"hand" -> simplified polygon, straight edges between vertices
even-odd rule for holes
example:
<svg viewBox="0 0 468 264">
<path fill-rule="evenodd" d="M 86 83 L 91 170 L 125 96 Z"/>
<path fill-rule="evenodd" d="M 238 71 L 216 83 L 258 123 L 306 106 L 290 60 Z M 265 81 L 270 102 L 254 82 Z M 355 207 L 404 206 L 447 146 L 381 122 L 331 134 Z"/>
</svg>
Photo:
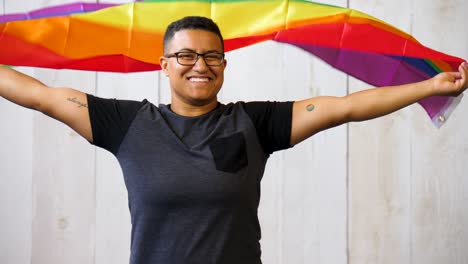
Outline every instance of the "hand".
<svg viewBox="0 0 468 264">
<path fill-rule="evenodd" d="M 453 96 L 457 96 L 464 92 L 468 87 L 468 62 L 463 62 L 459 67 L 459 72 L 444 72 L 439 74 L 432 78 L 432 83 L 434 91 L 436 95 Z"/>
</svg>

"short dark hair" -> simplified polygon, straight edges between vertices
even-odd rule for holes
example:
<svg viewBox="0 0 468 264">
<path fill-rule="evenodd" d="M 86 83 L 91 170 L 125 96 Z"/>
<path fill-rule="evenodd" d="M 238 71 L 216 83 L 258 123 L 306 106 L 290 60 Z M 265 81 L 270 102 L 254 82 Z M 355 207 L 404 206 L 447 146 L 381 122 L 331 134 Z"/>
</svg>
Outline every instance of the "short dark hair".
<svg viewBox="0 0 468 264">
<path fill-rule="evenodd" d="M 219 28 L 215 22 L 209 18 L 198 16 L 188 16 L 173 22 L 168 26 L 165 32 L 163 40 L 163 44 L 164 52 L 166 52 L 167 48 L 167 44 L 171 41 L 175 33 L 182 30 L 203 30 L 211 32 L 217 35 L 220 39 L 223 51 L 224 53 L 224 41 L 221 33 Z"/>
</svg>

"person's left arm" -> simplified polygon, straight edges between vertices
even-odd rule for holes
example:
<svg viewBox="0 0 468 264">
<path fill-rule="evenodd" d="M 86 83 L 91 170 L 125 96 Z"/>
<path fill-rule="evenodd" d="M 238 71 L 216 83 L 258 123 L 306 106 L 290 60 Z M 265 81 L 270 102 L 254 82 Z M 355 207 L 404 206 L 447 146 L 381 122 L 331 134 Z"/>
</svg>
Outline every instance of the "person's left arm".
<svg viewBox="0 0 468 264">
<path fill-rule="evenodd" d="M 459 96 L 468 86 L 468 63 L 462 63 L 459 68 L 459 72 L 449 72 L 441 73 L 432 78 L 425 81 L 410 84 L 377 88 L 370 89 L 353 93 L 343 97 L 317 97 L 294 102 L 291 133 L 291 145 L 294 145 L 323 130 L 349 122 L 367 120 L 386 115 L 416 102 L 427 97 L 436 95 L 453 96 Z"/>
</svg>

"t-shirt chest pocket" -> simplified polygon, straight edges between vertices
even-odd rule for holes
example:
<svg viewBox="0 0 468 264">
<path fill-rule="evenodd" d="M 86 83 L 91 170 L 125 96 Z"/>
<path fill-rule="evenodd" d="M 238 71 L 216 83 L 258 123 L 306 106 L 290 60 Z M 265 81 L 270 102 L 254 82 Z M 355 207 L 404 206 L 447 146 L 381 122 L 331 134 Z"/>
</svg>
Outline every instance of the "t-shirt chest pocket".
<svg viewBox="0 0 468 264">
<path fill-rule="evenodd" d="M 235 173 L 241 169 L 248 165 L 248 162 L 246 150 L 246 142 L 244 134 L 241 131 L 226 137 L 218 138 L 210 144 L 210 148 L 217 170 L 226 172 Z"/>
</svg>

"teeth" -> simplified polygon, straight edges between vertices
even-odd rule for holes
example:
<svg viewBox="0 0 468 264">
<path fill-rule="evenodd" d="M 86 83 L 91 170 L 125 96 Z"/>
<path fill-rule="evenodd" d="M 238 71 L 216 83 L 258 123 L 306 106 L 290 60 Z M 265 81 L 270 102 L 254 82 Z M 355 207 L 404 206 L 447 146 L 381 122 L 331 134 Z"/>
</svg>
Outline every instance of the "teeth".
<svg viewBox="0 0 468 264">
<path fill-rule="evenodd" d="M 207 78 L 197 77 L 194 77 L 190 78 L 190 81 L 195 82 L 208 82 L 209 79 Z"/>
</svg>

